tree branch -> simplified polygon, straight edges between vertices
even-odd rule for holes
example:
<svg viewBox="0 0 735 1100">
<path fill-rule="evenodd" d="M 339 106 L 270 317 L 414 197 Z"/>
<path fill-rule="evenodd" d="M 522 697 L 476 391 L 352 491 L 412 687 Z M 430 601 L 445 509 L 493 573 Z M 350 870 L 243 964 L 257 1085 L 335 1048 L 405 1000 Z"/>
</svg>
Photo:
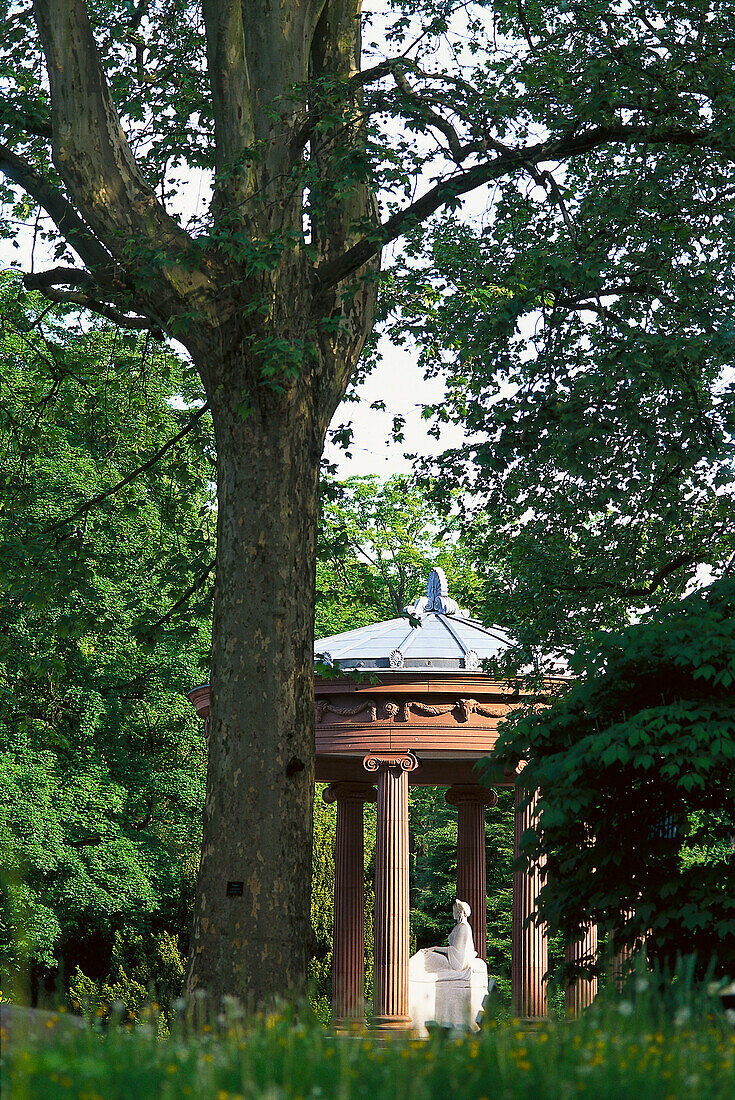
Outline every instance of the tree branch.
<svg viewBox="0 0 735 1100">
<path fill-rule="evenodd" d="M 452 159 L 458 164 L 462 163 L 468 154 L 463 148 L 454 127 L 448 121 L 426 104 L 411 86 L 404 73 L 394 69 L 392 74 L 397 86 L 403 95 L 415 108 L 419 118 L 426 121 L 430 126 L 442 133 L 446 137 Z"/>
<path fill-rule="evenodd" d="M 350 250 L 369 226 L 379 226 L 379 211 L 364 157 L 367 136 L 359 86 L 355 84 L 332 125 L 316 131 L 311 138 L 311 158 L 324 189 L 324 200 L 310 216 L 312 243 L 316 255 L 325 263 Z M 324 327 L 320 335 L 321 366 L 319 382 L 319 412 L 321 433 L 326 431 L 371 329 L 375 315 L 380 257 L 377 249 L 368 260 L 360 278 L 347 294 L 326 290 L 320 303 L 323 315 L 338 323 Z M 328 88 L 336 80 L 343 86 L 360 77 L 360 0 L 332 0 L 325 5 L 313 37 L 310 60 L 312 79 L 325 81 Z M 352 178 L 345 178 L 345 165 L 352 162 L 365 165 Z"/>
<path fill-rule="evenodd" d="M 215 132 L 215 186 L 220 206 L 224 204 L 230 209 L 242 207 L 248 196 L 248 173 L 243 171 L 242 159 L 245 152 L 255 141 L 252 95 L 245 46 L 242 0 L 203 0 L 202 7 L 206 36 L 208 71 L 211 90 Z"/>
<path fill-rule="evenodd" d="M 43 272 L 27 273 L 22 280 L 27 290 L 39 290 L 49 301 L 62 304 L 66 303 L 80 306 L 104 316 L 120 327 L 135 331 L 150 331 L 159 339 L 164 339 L 165 335 L 160 326 L 146 317 L 127 313 L 116 304 L 100 300 L 106 291 L 89 272 L 77 268 L 57 267 Z M 59 287 L 78 287 L 83 289 L 73 291 L 55 289 Z"/>
<path fill-rule="evenodd" d="M 644 599 L 652 595 L 665 580 L 685 566 L 693 564 L 701 557 L 701 553 L 683 552 L 676 556 L 666 565 L 653 574 L 648 584 L 640 587 L 634 587 L 620 582 L 601 580 L 603 579 L 581 580 L 577 584 L 557 585 L 561 590 L 573 592 L 588 592 L 596 590 L 607 590 L 614 591 L 624 598 Z"/>
<path fill-rule="evenodd" d="M 165 339 L 165 332 L 157 323 L 145 316 L 126 314 L 112 305 L 99 300 L 92 295 L 77 291 L 62 291 L 49 286 L 40 290 L 53 303 L 75 305 L 100 315 L 111 321 L 119 327 L 131 331 L 149 331 L 159 340 Z M 24 279 L 24 284 L 32 289 L 31 285 Z"/>
<path fill-rule="evenodd" d="M 645 598 L 653 594 L 667 578 L 686 566 L 694 564 L 702 554 L 689 552 L 683 552 L 674 558 L 668 564 L 657 571 L 646 586 L 639 588 L 628 588 L 626 595 L 637 598 Z"/>
<path fill-rule="evenodd" d="M 138 30 L 143 18 L 146 14 L 149 6 L 149 0 L 139 0 L 132 13 L 130 23 L 130 30 L 134 32 Z"/>
<path fill-rule="evenodd" d="M 205 572 L 192 583 L 184 592 L 181 596 L 168 610 L 165 614 L 155 621 L 149 629 L 153 632 L 162 625 L 193 595 L 200 589 L 216 567 L 216 557 Z"/>
<path fill-rule="evenodd" d="M 99 845 L 102 840 L 102 836 L 98 833 L 96 834 L 90 834 L 89 836 L 78 839 L 73 839 L 67 838 L 67 843 L 70 847 L 79 848 Z"/>
<path fill-rule="evenodd" d="M 571 134 L 563 138 L 517 149 L 506 149 L 491 161 L 473 166 L 439 182 L 408 206 L 392 215 L 376 229 L 375 233 L 363 238 L 340 256 L 323 262 L 316 269 L 317 282 L 322 290 L 340 282 L 354 273 L 382 250 L 384 246 L 427 218 L 443 205 L 481 186 L 519 169 L 525 169 L 545 161 L 562 161 L 606 144 L 645 142 L 650 145 L 708 145 L 718 149 L 709 130 L 679 129 L 657 133 L 646 127 L 621 125 L 612 127 L 597 127 L 580 134 Z"/>
<path fill-rule="evenodd" d="M 84 514 L 134 480 L 149 469 L 159 461 L 161 457 L 189 433 L 209 409 L 207 402 L 196 413 L 180 432 L 166 443 L 146 462 L 113 486 L 91 498 L 69 515 L 46 528 L 41 531 L 38 537 L 45 536 L 67 525 L 80 516 Z"/>
<path fill-rule="evenodd" d="M 559 209 L 572 241 L 576 243 L 577 237 L 575 227 L 557 182 L 552 173 L 547 170 L 540 173 L 534 165 L 528 165 L 527 170 L 536 184 L 546 190 L 548 184 L 548 190 L 555 205 Z"/>
<path fill-rule="evenodd" d="M 44 50 L 51 93 L 51 112 L 54 162 L 74 201 L 95 233 L 121 261 L 131 262 L 130 242 L 139 239 L 152 243 L 158 251 L 168 251 L 172 260 L 191 244 L 190 238 L 159 202 L 135 161 L 124 135 L 103 74 L 86 6 L 83 0 L 34 0 L 34 13 Z"/>
<path fill-rule="evenodd" d="M 20 111 L 16 106 L 8 105 L 0 109 L 0 123 L 9 126 L 16 134 L 20 131 L 49 140 L 51 139 L 52 133 L 50 119 L 45 115 L 33 116 Z"/>
<path fill-rule="evenodd" d="M 98 283 L 89 272 L 75 268 L 58 267 L 41 272 L 26 273 L 23 279 L 26 289 L 45 291 L 56 286 L 75 286 L 95 290 L 99 289 Z"/>
<path fill-rule="evenodd" d="M 344 93 L 348 96 L 394 72 L 396 69 L 406 67 L 409 63 L 406 59 L 399 57 L 383 61 L 368 69 L 357 72 L 343 82 Z M 325 107 L 313 108 L 306 114 L 299 129 L 295 131 L 291 140 L 291 150 L 293 160 L 299 155 L 309 140 L 315 128 L 325 115 Z"/>
<path fill-rule="evenodd" d="M 292 162 L 291 139 L 299 114 L 293 95 L 294 86 L 305 87 L 309 73 L 309 52 L 318 20 L 326 0 L 247 0 L 202 0 L 206 36 L 208 68 L 215 128 L 215 215 L 226 210 L 229 219 L 247 220 L 246 204 L 258 187 L 270 192 L 276 180 L 289 173 Z M 276 201 L 286 218 L 301 218 L 300 206 Z M 359 0 L 346 0 L 354 5 L 353 17 L 359 8 Z"/>
<path fill-rule="evenodd" d="M 5 145 L 0 144 L 0 170 L 6 178 L 20 187 L 46 211 L 63 236 L 95 274 L 111 272 L 114 265 L 110 254 L 59 189 L 50 184 L 30 163 L 16 154 Z"/>
<path fill-rule="evenodd" d="M 536 54 L 536 48 L 532 38 L 532 36 L 530 28 L 526 18 L 522 0 L 517 0 L 517 11 L 524 37 L 531 53 Z"/>
</svg>

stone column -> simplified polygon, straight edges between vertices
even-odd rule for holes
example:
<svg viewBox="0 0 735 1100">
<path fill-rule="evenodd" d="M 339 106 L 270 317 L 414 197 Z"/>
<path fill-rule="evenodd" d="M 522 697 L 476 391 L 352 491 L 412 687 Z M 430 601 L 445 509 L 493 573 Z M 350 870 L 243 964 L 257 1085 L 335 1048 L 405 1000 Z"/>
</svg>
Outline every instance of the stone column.
<svg viewBox="0 0 735 1100">
<path fill-rule="evenodd" d="M 498 800 L 496 792 L 476 784 L 468 785 L 455 785 L 447 790 L 446 801 L 458 809 L 456 897 L 470 904 L 471 912 L 469 922 L 472 929 L 475 949 L 480 959 L 487 960 L 487 903 L 485 829 L 484 809 L 486 805 L 495 806 Z"/>
<path fill-rule="evenodd" d="M 598 987 L 598 977 L 578 977 L 574 979 L 568 979 L 565 983 L 565 1006 L 567 1015 L 578 1015 L 582 1010 L 590 1005 L 597 993 Z M 594 961 L 597 950 L 598 938 L 596 924 L 591 924 L 587 928 L 582 938 L 566 944 L 565 949 L 565 963 L 574 963 Z"/>
<path fill-rule="evenodd" d="M 639 941 L 634 945 L 621 946 L 614 933 L 608 945 L 608 975 L 618 992 L 622 990 L 629 975 L 635 966 L 635 958 L 637 951 L 643 946 L 643 940 Z M 624 924 L 634 916 L 633 910 L 626 910 L 622 915 Z"/>
<path fill-rule="evenodd" d="M 512 936 L 512 987 L 514 1011 L 518 1017 L 531 1018 L 544 1017 L 547 1013 L 546 991 L 543 978 L 548 969 L 548 949 L 546 927 L 526 923 L 528 916 L 534 909 L 540 886 L 540 863 L 529 872 L 514 871 L 513 881 Z M 524 832 L 530 828 L 535 815 L 536 799 L 524 807 L 528 792 L 516 785 L 514 831 L 514 859 L 520 854 L 520 839 Z"/>
<path fill-rule="evenodd" d="M 334 1023 L 339 1027 L 364 1022 L 364 834 L 363 811 L 364 802 L 376 800 L 375 788 L 369 782 L 344 782 L 331 783 L 322 793 L 323 800 L 329 804 L 337 802 L 337 822 L 335 852 L 334 930 L 333 935 L 332 991 L 332 1014 Z"/>
<path fill-rule="evenodd" d="M 409 1031 L 411 1024 L 408 1008 L 409 903 L 408 818 L 408 773 L 419 765 L 414 755 L 407 752 L 394 754 L 366 754 L 363 763 L 368 772 L 377 772 L 378 783 L 376 836 L 375 901 L 374 938 L 375 942 L 373 1027 L 382 1032 Z"/>
</svg>

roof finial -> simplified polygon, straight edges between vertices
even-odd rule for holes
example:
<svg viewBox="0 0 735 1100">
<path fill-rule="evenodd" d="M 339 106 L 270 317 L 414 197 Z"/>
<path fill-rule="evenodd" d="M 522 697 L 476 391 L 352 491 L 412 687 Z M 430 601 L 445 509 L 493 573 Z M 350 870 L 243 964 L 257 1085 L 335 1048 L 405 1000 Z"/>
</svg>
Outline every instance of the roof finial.
<svg viewBox="0 0 735 1100">
<path fill-rule="evenodd" d="M 448 598 L 448 584 L 445 572 L 441 567 L 434 567 L 431 571 L 428 578 L 426 591 L 428 603 L 427 609 L 433 609 L 439 597 Z"/>
<path fill-rule="evenodd" d="M 431 612 L 464 618 L 469 618 L 469 613 L 465 610 L 460 608 L 456 600 L 448 595 L 448 584 L 445 571 L 439 566 L 432 568 L 427 581 L 426 596 L 419 597 L 414 604 L 405 607 L 404 611 L 419 618 L 424 614 Z"/>
<path fill-rule="evenodd" d="M 458 602 L 448 595 L 448 584 L 445 572 L 441 567 L 435 567 L 431 570 L 427 583 L 426 611 L 433 611 L 448 615 L 458 614 L 459 608 Z"/>
</svg>

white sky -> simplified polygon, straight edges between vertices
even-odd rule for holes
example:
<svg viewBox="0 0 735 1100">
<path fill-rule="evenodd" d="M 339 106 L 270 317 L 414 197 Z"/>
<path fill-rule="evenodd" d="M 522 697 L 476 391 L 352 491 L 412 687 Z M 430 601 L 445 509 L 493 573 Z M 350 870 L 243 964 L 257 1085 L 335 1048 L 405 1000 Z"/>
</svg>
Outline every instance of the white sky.
<svg viewBox="0 0 735 1100">
<path fill-rule="evenodd" d="M 445 389 L 441 379 L 426 380 L 409 348 L 395 348 L 386 338 L 380 344 L 381 362 L 359 389 L 360 402 L 340 404 L 333 421 L 333 427 L 352 420 L 354 437 L 349 459 L 339 447 L 328 444 L 325 453 L 329 461 L 338 464 L 338 476 L 377 474 L 386 477 L 395 473 L 410 473 L 413 464 L 405 458 L 404 454 L 433 455 L 447 448 L 461 445 L 465 434 L 460 427 L 450 426 L 444 430 L 439 441 L 427 433 L 428 423 L 421 416 L 421 404 L 440 402 Z M 395 443 L 389 437 L 394 415 L 405 416 L 404 443 Z M 385 401 L 386 412 L 372 410 L 369 405 L 376 400 Z"/>
</svg>

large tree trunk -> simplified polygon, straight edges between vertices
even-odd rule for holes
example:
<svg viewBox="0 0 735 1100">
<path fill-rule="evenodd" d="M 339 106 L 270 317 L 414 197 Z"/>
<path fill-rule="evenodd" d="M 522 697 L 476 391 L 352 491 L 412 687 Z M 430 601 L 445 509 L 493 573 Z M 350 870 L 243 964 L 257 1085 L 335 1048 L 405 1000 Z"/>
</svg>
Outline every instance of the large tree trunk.
<svg viewBox="0 0 735 1100">
<path fill-rule="evenodd" d="M 187 993 L 203 987 L 217 1000 L 223 994 L 235 995 L 251 1007 L 264 1007 L 275 993 L 303 989 L 310 942 L 311 837 L 314 788 L 313 687 L 314 580 L 318 482 L 322 436 L 312 402 L 310 372 L 306 372 L 286 393 L 269 392 L 244 414 L 242 389 L 234 384 L 217 389 L 211 396 L 218 455 L 218 538 L 208 779 L 192 953 L 187 978 Z M 243 883 L 241 896 L 227 894 L 228 883 Z"/>
<path fill-rule="evenodd" d="M 261 266 L 244 279 L 239 271 L 221 301 L 222 317 L 210 347 L 194 355 L 210 396 L 218 453 L 218 531 L 209 763 L 203 846 L 186 991 L 205 988 L 214 999 L 232 993 L 251 1007 L 264 1008 L 276 996 L 303 991 L 312 936 L 310 924 L 311 852 L 314 776 L 313 639 L 318 476 L 324 434 L 350 378 L 372 326 L 377 292 L 377 258 L 357 273 L 351 285 L 321 287 L 304 248 L 286 249 L 277 263 Z M 312 135 L 315 156 L 327 181 L 341 180 L 341 189 L 327 186 L 321 218 L 311 220 L 311 250 L 322 260 L 344 250 L 376 215 L 372 192 L 362 179 L 346 180 L 339 164 L 345 148 L 362 148 L 364 137 L 352 98 L 335 133 Z M 231 127 L 243 123 L 242 140 L 247 146 L 249 121 L 227 114 L 228 90 L 261 66 L 258 86 L 276 95 L 264 52 L 256 47 L 263 29 L 257 9 L 228 1 L 207 4 L 210 66 L 224 49 L 228 59 L 219 95 Z M 316 40 L 310 61 L 315 72 L 347 80 L 357 70 L 359 51 L 359 0 L 314 0 L 298 8 L 301 30 L 287 22 L 297 42 Z M 254 240 L 267 239 L 274 229 L 302 232 L 301 186 L 261 208 L 238 202 L 256 182 L 264 195 L 286 169 L 265 159 L 258 163 L 252 180 L 238 179 L 234 195 L 223 160 L 217 201 L 223 225 L 244 217 Z M 239 53 L 228 50 L 242 10 L 253 23 Z M 267 156 L 290 156 L 289 145 L 270 136 Z M 227 894 L 227 882 L 243 883 L 242 896 Z M 269 134 L 273 123 L 270 106 L 260 119 Z M 305 75 L 309 50 L 295 48 Z M 296 120 L 279 115 L 287 130 Z"/>
<path fill-rule="evenodd" d="M 359 69 L 361 0 L 202 0 L 216 144 L 212 236 L 194 240 L 173 220 L 153 191 L 123 134 L 84 0 L 33 0 L 51 87 L 54 163 L 73 201 L 72 236 L 101 301 L 118 298 L 172 331 L 190 350 L 208 395 L 217 441 L 218 528 L 209 760 L 203 843 L 187 989 L 235 995 L 254 1008 L 304 985 L 309 944 L 312 813 L 314 772 L 313 617 L 318 468 L 324 434 L 359 358 L 374 317 L 379 246 L 374 242 L 362 268 L 349 267 L 350 282 L 321 278 L 320 267 L 347 253 L 376 221 L 359 88 L 350 84 Z M 64 232 L 68 204 L 64 198 L 57 223 Z"/>
</svg>

